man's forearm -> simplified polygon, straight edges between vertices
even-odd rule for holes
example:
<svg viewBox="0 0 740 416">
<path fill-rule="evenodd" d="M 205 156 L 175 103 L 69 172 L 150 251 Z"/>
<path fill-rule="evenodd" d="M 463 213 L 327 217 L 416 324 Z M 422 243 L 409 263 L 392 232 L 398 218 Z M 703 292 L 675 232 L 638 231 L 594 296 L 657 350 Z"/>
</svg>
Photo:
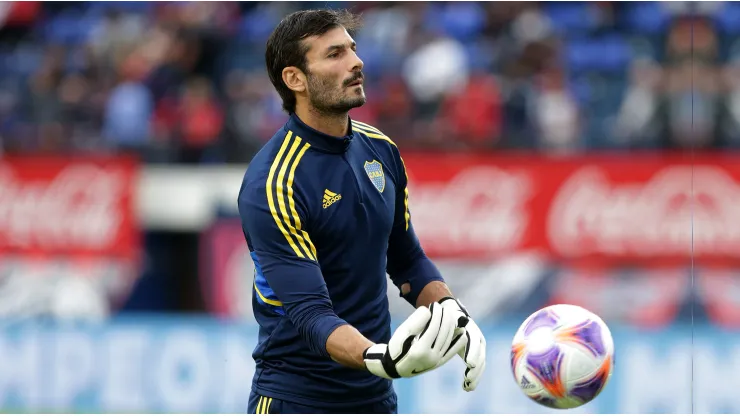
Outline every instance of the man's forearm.
<svg viewBox="0 0 740 416">
<path fill-rule="evenodd" d="M 358 369 L 364 369 L 366 368 L 363 356 L 365 350 L 375 344 L 361 334 L 357 329 L 350 325 L 343 325 L 338 327 L 329 335 L 326 345 L 326 349 L 332 359 L 341 364 L 348 367 Z"/>
<path fill-rule="evenodd" d="M 452 294 L 448 287 L 444 282 L 437 281 L 433 281 L 424 286 L 424 287 L 419 295 L 415 306 L 419 307 L 423 305 L 426 306 L 434 302 L 436 302 L 445 297 L 452 297 Z M 401 286 L 402 293 L 407 293 L 411 290 L 409 282 Z"/>
</svg>

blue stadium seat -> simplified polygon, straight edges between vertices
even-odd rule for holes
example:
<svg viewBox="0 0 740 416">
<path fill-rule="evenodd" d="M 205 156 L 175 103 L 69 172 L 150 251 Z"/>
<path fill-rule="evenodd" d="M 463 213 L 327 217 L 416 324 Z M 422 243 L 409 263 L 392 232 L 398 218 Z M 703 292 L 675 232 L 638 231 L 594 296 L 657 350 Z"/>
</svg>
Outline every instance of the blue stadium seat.
<svg viewBox="0 0 740 416">
<path fill-rule="evenodd" d="M 243 17 L 239 31 L 239 37 L 243 40 L 260 43 L 264 43 L 268 38 L 270 34 L 278 22 L 275 16 L 266 8 L 257 7 Z"/>
<path fill-rule="evenodd" d="M 156 3 L 147 1 L 115 1 L 111 2 L 105 1 L 91 1 L 89 2 L 85 2 L 85 7 L 88 7 L 92 9 L 105 11 L 106 10 L 118 10 L 135 13 L 146 13 L 152 10 Z M 170 1 L 169 4 L 178 3 L 185 3 L 180 1 Z"/>
<path fill-rule="evenodd" d="M 631 2 L 623 4 L 624 10 L 624 24 L 627 29 L 636 33 L 651 34 L 659 34 L 664 32 L 670 20 L 670 16 L 663 6 L 658 2 L 640 2 Z"/>
<path fill-rule="evenodd" d="M 479 3 L 465 2 L 454 2 L 447 5 L 444 9 L 441 20 L 441 23 L 446 34 L 462 42 L 472 41 L 480 32 L 485 24 L 484 11 Z"/>
<path fill-rule="evenodd" d="M 468 63 L 472 71 L 473 70 L 478 70 L 489 71 L 495 65 L 496 58 L 495 54 L 491 52 L 491 47 L 479 41 L 463 44 L 468 59 Z"/>
<path fill-rule="evenodd" d="M 72 45 L 84 43 L 88 40 L 95 26 L 99 22 L 100 17 L 74 9 L 69 9 L 64 11 L 56 16 L 52 17 L 42 25 L 39 26 L 40 30 L 45 41 L 53 44 Z"/>
<path fill-rule="evenodd" d="M 8 72 L 22 76 L 26 76 L 32 73 L 38 69 L 42 60 L 42 53 L 41 49 L 35 46 L 23 46 L 18 48 L 11 54 L 7 58 L 6 62 L 13 66 L 7 68 Z"/>
<path fill-rule="evenodd" d="M 484 18 L 484 12 L 478 3 L 461 2 L 459 3 L 431 3 L 425 12 L 424 21 L 425 30 L 431 33 L 436 33 L 448 36 L 463 42 L 472 41 L 482 29 L 485 23 Z"/>
<path fill-rule="evenodd" d="M 570 36 L 577 36 L 597 28 L 599 24 L 596 13 L 594 12 L 593 5 L 586 2 L 554 2 L 543 5 L 543 10 L 546 16 L 550 19 L 552 27 L 555 31 L 561 35 Z"/>
<path fill-rule="evenodd" d="M 47 32 L 47 39 L 51 42 L 62 44 L 68 44 L 73 43 L 76 31 L 77 17 L 75 13 L 70 11 L 71 12 L 66 12 L 54 18 L 50 23 L 49 28 L 49 32 Z"/>
<path fill-rule="evenodd" d="M 714 15 L 714 20 L 719 28 L 724 32 L 728 34 L 736 34 L 740 33 L 740 5 L 736 2 L 722 2 L 722 8 Z"/>
<path fill-rule="evenodd" d="M 630 61 L 632 56 L 630 48 L 626 41 L 622 37 L 615 35 L 611 35 L 593 39 L 575 39 L 570 41 L 565 48 L 565 58 L 569 70 L 574 72 L 593 71 L 620 72 L 625 70 Z"/>
</svg>

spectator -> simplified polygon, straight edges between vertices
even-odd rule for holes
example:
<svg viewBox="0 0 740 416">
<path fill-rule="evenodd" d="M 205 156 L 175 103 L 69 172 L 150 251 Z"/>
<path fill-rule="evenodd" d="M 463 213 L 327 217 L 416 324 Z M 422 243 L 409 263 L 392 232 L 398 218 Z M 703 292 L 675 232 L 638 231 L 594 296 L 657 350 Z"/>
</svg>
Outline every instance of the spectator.
<svg viewBox="0 0 740 416">
<path fill-rule="evenodd" d="M 657 146 L 659 139 L 660 129 L 658 117 L 658 109 L 661 90 L 661 70 L 655 63 L 648 60 L 639 60 L 634 63 L 631 70 L 630 84 L 623 100 L 614 125 L 615 139 L 624 146 L 640 148 Z"/>
<path fill-rule="evenodd" d="M 534 102 L 533 115 L 540 138 L 540 146 L 545 149 L 558 152 L 563 151 L 572 151 L 577 149 L 580 143 L 580 122 L 579 109 L 574 98 L 565 87 L 564 75 L 561 69 L 553 68 L 546 71 L 540 76 L 536 91 L 536 97 Z"/>
<path fill-rule="evenodd" d="M 492 75 L 484 73 L 474 73 L 463 90 L 448 95 L 443 104 L 443 124 L 450 135 L 457 138 L 460 144 L 469 146 L 473 148 L 480 148 L 491 147 L 499 142 L 502 128 L 502 119 L 501 96 L 497 81 Z"/>
<path fill-rule="evenodd" d="M 182 149 L 182 161 L 186 163 L 198 163 L 204 158 L 206 150 L 215 150 L 215 145 L 223 128 L 224 116 L 222 110 L 216 102 L 212 86 L 206 78 L 195 78 L 188 82 L 182 96 L 178 111 L 180 142 Z"/>
<path fill-rule="evenodd" d="M 151 139 L 151 119 L 153 115 L 154 103 L 153 96 L 147 87 L 142 82 L 144 76 L 143 65 L 139 57 L 131 55 L 121 69 L 121 81 L 112 91 L 106 107 L 103 134 L 111 147 L 127 151 L 131 151 L 141 154 Z"/>
<path fill-rule="evenodd" d="M 617 3 L 545 5 L 535 2 L 469 4 L 379 3 L 346 4 L 365 15 L 365 27 L 354 36 L 365 64 L 368 103 L 350 114 L 379 128 L 401 145 L 437 149 L 521 148 L 531 151 L 585 151 L 588 144 L 607 143 L 627 148 L 662 147 L 709 147 L 740 142 L 736 76 L 732 66 L 724 70 L 725 77 L 718 77 L 725 46 L 732 52 L 732 42 L 722 42 L 712 23 L 723 6 L 697 6 L 689 2 L 646 6 L 650 13 L 634 13 L 633 6 Z M 195 162 L 245 162 L 286 117 L 265 76 L 263 57 L 266 37 L 280 16 L 311 4 L 275 3 L 140 3 L 124 5 L 32 2 L 25 6 L 0 6 L 0 81 L 2 88 L 0 130 L 4 151 L 86 151 L 104 147 L 150 152 L 164 150 L 164 160 Z M 621 51 L 619 44 L 633 41 L 655 64 L 630 60 L 630 45 Z M 666 43 L 653 34 L 673 17 Z M 609 38 L 607 55 L 599 49 L 602 36 Z"/>
</svg>

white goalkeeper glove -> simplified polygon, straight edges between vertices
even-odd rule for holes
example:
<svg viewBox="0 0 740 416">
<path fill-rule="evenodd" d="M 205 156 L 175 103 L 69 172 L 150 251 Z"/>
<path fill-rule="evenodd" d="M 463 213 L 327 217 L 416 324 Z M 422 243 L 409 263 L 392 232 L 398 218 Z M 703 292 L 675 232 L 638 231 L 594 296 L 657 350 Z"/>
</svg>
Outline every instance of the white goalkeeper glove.
<svg viewBox="0 0 740 416">
<path fill-rule="evenodd" d="M 486 341 L 480 329 L 470 316 L 466 309 L 459 300 L 451 297 L 447 297 L 440 300 L 443 309 L 449 310 L 455 313 L 462 313 L 469 319 L 465 328 L 465 346 L 459 350 L 459 354 L 465 363 L 467 367 L 464 374 L 463 389 L 469 392 L 473 391 L 477 386 L 486 364 Z"/>
<path fill-rule="evenodd" d="M 465 341 L 463 328 L 467 323 L 467 318 L 461 311 L 447 310 L 436 302 L 431 304 L 429 308 L 423 306 L 416 309 L 397 329 L 393 334 L 388 344 L 376 344 L 368 348 L 363 354 L 366 367 L 373 374 L 388 379 L 404 378 L 413 377 L 436 368 L 456 355 Z"/>
</svg>

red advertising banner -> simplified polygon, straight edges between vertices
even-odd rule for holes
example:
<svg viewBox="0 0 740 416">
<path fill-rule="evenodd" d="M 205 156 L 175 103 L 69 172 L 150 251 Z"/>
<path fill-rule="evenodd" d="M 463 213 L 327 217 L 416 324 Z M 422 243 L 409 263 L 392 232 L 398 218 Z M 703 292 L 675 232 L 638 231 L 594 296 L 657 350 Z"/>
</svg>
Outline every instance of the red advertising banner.
<svg viewBox="0 0 740 416">
<path fill-rule="evenodd" d="M 67 254 L 122 257 L 131 257 L 138 249 L 138 229 L 134 215 L 134 201 L 137 167 L 133 161 L 119 158 L 75 159 L 60 157 L 23 157 L 0 159 L 0 252 L 9 252 L 25 254 Z"/>
<path fill-rule="evenodd" d="M 202 234 L 202 240 L 200 256 L 201 271 L 200 269 L 201 283 L 209 310 L 218 315 L 232 317 L 252 317 L 251 303 L 254 266 L 241 227 L 240 219 L 220 219 Z"/>
<path fill-rule="evenodd" d="M 17 318 L 44 315 L 58 317 L 99 318 L 107 316 L 127 295 L 139 273 L 139 254 L 141 244 L 135 212 L 134 197 L 138 183 L 138 167 L 135 161 L 123 158 L 29 157 L 0 158 L 0 277 L 0 318 Z"/>
<path fill-rule="evenodd" d="M 582 260 L 669 263 L 686 263 L 692 258 L 704 262 L 740 262 L 740 157 L 702 155 L 693 160 L 683 156 L 619 155 L 553 158 L 530 156 L 431 155 L 410 153 L 403 155 L 409 176 L 410 208 L 415 228 L 426 251 L 434 258 L 469 258 L 487 260 L 526 250 L 534 250 L 562 260 Z"/>
</svg>

